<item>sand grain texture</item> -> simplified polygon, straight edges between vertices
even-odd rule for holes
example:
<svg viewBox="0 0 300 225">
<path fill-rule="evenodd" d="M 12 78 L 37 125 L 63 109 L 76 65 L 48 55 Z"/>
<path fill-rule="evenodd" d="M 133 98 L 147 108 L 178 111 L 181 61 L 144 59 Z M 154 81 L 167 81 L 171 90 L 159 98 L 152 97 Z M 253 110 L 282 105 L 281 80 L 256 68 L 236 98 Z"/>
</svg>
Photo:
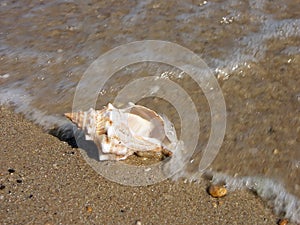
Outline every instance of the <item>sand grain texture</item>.
<svg viewBox="0 0 300 225">
<path fill-rule="evenodd" d="M 245 191 L 230 193 L 220 200 L 215 199 L 208 195 L 206 189 L 208 184 L 186 184 L 182 182 L 173 182 L 168 180 L 161 183 L 146 187 L 129 187 L 110 182 L 99 175 L 85 162 L 78 150 L 71 147 L 52 136 L 45 133 L 39 128 L 18 115 L 7 109 L 2 107 L 0 111 L 0 144 L 1 148 L 0 155 L 0 224 L 7 224 L 122 224 L 135 224 L 139 221 L 143 224 L 277 224 L 278 218 L 272 213 L 271 209 L 266 208 L 261 200 L 252 193 Z M 10 174 L 9 170 L 14 168 L 15 172 Z"/>
</svg>

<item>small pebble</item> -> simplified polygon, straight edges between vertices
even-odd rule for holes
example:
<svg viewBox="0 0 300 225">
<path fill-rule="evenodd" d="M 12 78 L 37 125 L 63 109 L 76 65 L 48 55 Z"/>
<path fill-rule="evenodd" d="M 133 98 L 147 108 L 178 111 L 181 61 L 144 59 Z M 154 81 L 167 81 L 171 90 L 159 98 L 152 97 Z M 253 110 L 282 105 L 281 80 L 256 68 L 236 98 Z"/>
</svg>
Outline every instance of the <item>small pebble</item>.
<svg viewBox="0 0 300 225">
<path fill-rule="evenodd" d="M 281 219 L 278 224 L 281 225 L 287 225 L 288 224 L 288 220 L 286 219 Z"/>
<path fill-rule="evenodd" d="M 5 187 L 6 186 L 1 184 L 0 186 L 0 190 L 3 190 Z"/>
<path fill-rule="evenodd" d="M 14 173 L 15 171 L 15 169 L 11 168 L 9 169 L 8 170 L 9 173 Z"/>
<path fill-rule="evenodd" d="M 54 163 L 56 164 L 53 164 L 54 169 L 58 169 L 58 167 L 59 169 L 58 164 Z"/>
<path fill-rule="evenodd" d="M 86 211 L 89 213 L 91 213 L 93 210 L 91 206 L 86 206 Z"/>
<path fill-rule="evenodd" d="M 22 183 L 22 180 L 21 179 L 17 179 L 16 182 L 18 183 Z"/>
<path fill-rule="evenodd" d="M 147 172 L 151 171 L 151 168 L 147 168 L 146 167 L 145 172 Z"/>
<path fill-rule="evenodd" d="M 227 190 L 224 186 L 212 185 L 211 185 L 208 190 L 209 194 L 213 197 L 218 198 L 225 196 L 227 194 Z"/>
<path fill-rule="evenodd" d="M 216 207 L 218 206 L 216 202 L 213 202 L 212 204 L 214 208 L 218 208 Z"/>
<path fill-rule="evenodd" d="M 136 223 L 136 225 L 142 225 L 141 221 L 137 220 Z"/>
<path fill-rule="evenodd" d="M 279 150 L 278 149 L 274 149 L 273 152 L 274 156 L 275 155 L 279 154 Z"/>
<path fill-rule="evenodd" d="M 5 75 L 0 75 L 0 78 L 5 79 L 10 77 L 10 74 L 3 74 Z"/>
</svg>

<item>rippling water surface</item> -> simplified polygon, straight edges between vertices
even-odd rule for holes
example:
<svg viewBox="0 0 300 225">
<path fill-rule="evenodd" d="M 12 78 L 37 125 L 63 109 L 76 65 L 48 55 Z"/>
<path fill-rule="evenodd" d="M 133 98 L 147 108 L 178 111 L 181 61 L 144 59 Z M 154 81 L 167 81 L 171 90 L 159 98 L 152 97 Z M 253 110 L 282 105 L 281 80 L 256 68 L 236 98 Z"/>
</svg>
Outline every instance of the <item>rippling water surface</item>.
<svg viewBox="0 0 300 225">
<path fill-rule="evenodd" d="M 201 57 L 213 71 L 219 82 L 225 98 L 227 110 L 227 127 L 224 142 L 216 159 L 209 169 L 218 173 L 214 179 L 225 180 L 235 188 L 245 186 L 255 188 L 260 195 L 268 200 L 273 198 L 267 190 L 272 190 L 278 201 L 273 202 L 278 213 L 282 210 L 295 221 L 300 222 L 300 73 L 300 0 L 272 1 L 249 0 L 245 1 L 156 1 L 152 0 L 142 1 L 33 1 L 0 1 L 0 104 L 12 104 L 16 110 L 47 129 L 64 123 L 63 113 L 71 110 L 75 89 L 82 75 L 92 62 L 105 52 L 113 48 L 133 41 L 153 39 L 174 42 L 191 50 Z M 115 74 L 105 86 L 99 97 L 98 103 L 99 107 L 112 101 L 122 87 L 133 79 L 143 76 L 156 76 L 175 81 L 185 88 L 195 103 L 200 116 L 201 132 L 198 148 L 200 152 L 205 146 L 209 135 L 210 116 L 209 107 L 201 91 L 189 77 L 177 69 L 169 66 L 155 63 L 142 63 L 129 66 Z M 178 128 L 178 118 L 168 104 L 157 104 L 155 99 L 144 99 L 141 103 L 167 114 Z M 191 171 L 196 169 L 191 165 Z M 285 201 L 289 203 L 278 204 Z"/>
</svg>

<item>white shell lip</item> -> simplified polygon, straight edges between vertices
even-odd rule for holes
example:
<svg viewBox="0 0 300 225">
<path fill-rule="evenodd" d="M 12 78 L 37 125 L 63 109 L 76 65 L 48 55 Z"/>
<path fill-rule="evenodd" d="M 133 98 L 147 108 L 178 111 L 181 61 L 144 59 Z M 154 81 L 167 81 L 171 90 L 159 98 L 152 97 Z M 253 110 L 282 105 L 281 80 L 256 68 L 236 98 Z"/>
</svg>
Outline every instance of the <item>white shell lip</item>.
<svg viewBox="0 0 300 225">
<path fill-rule="evenodd" d="M 83 130 L 87 140 L 93 140 L 99 150 L 99 161 L 110 160 L 123 160 L 136 153 L 145 152 L 152 152 L 166 156 L 172 156 L 174 149 L 178 142 L 173 124 L 168 119 L 166 116 L 161 116 L 157 113 L 149 108 L 131 103 L 130 103 L 128 108 L 118 109 L 110 103 L 101 110 L 91 109 L 87 111 L 82 111 L 69 113 L 65 113 L 66 117 L 76 124 L 78 128 Z"/>
</svg>

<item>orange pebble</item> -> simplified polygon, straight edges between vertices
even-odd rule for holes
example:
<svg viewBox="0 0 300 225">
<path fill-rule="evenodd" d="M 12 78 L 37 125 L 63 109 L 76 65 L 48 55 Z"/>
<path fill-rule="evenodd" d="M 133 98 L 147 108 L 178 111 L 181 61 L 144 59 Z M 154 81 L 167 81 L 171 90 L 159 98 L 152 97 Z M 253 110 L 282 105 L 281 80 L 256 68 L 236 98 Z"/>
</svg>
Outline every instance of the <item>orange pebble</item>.
<svg viewBox="0 0 300 225">
<path fill-rule="evenodd" d="M 281 225 L 287 225 L 288 224 L 288 220 L 286 219 L 281 219 L 278 224 Z"/>
<path fill-rule="evenodd" d="M 227 190 L 224 186 L 212 185 L 211 185 L 208 190 L 209 194 L 213 197 L 218 198 L 225 196 L 227 194 Z"/>
<path fill-rule="evenodd" d="M 90 206 L 86 206 L 86 211 L 90 213 L 93 211 L 92 207 Z"/>
</svg>

